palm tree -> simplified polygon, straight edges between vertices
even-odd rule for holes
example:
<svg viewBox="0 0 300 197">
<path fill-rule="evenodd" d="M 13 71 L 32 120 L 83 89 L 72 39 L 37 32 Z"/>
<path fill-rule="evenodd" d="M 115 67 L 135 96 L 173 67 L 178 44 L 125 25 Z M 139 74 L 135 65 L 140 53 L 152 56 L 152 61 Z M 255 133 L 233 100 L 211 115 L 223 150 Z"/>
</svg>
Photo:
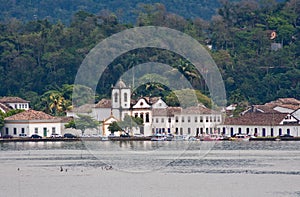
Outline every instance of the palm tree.
<svg viewBox="0 0 300 197">
<path fill-rule="evenodd" d="M 177 68 L 179 72 L 181 72 L 187 79 L 193 87 L 199 86 L 200 88 L 200 79 L 199 72 L 198 74 L 196 67 L 191 64 L 180 59 L 179 62 L 179 64 Z"/>
<path fill-rule="evenodd" d="M 63 115 L 63 114 L 67 108 L 68 110 L 71 105 L 69 101 L 65 100 L 66 99 L 62 96 L 62 92 L 61 92 L 57 90 L 50 90 L 43 94 L 42 98 L 42 102 L 44 107 L 44 111 L 53 115 Z"/>
</svg>

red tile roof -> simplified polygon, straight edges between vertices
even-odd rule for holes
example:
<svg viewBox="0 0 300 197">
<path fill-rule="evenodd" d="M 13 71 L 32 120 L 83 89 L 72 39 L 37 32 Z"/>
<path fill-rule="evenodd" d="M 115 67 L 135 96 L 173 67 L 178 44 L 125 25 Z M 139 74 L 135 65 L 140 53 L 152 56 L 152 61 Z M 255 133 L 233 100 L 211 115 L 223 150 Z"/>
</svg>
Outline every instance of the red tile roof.
<svg viewBox="0 0 300 197">
<path fill-rule="evenodd" d="M 209 114 L 216 113 L 216 112 L 212 110 L 201 105 L 197 106 L 194 106 L 183 109 L 182 112 L 184 114 Z"/>
<path fill-rule="evenodd" d="M 247 113 L 279 113 L 279 112 L 275 110 L 271 107 L 267 105 L 252 105 L 251 107 L 246 110 L 247 111 L 242 112 L 243 115 Z"/>
<path fill-rule="evenodd" d="M 273 109 L 278 106 L 280 107 L 287 108 L 292 110 L 296 110 L 300 108 L 300 101 L 294 98 L 280 98 L 276 100 L 265 104 L 265 106 L 270 107 L 268 108 L 273 108 Z"/>
<path fill-rule="evenodd" d="M 213 114 L 217 113 L 217 112 L 203 106 L 196 106 L 192 107 L 189 107 L 184 109 L 180 107 L 169 107 L 165 109 L 154 109 L 152 110 L 153 114 L 153 116 L 173 116 L 176 114 Z"/>
<path fill-rule="evenodd" d="M 27 101 L 21 98 L 17 97 L 3 97 L 0 99 L 0 103 L 29 103 L 29 101 Z"/>
<path fill-rule="evenodd" d="M 95 108 L 111 108 L 112 104 L 111 105 L 111 100 L 109 99 L 101 99 L 95 106 Z"/>
<path fill-rule="evenodd" d="M 3 103 L 0 103 L 0 111 L 4 111 L 5 113 L 11 110 L 11 108 Z"/>
<path fill-rule="evenodd" d="M 27 111 L 22 112 L 9 117 L 5 118 L 5 120 L 56 120 L 60 121 L 60 119 L 56 117 L 54 117 L 50 115 L 40 111 L 31 110 L 27 110 Z"/>
<path fill-rule="evenodd" d="M 70 110 L 69 111 L 69 112 L 80 113 L 91 113 L 92 111 L 92 107 L 93 109 L 94 104 L 85 104 L 83 105 L 82 105 L 78 107 L 74 108 Z"/>
<path fill-rule="evenodd" d="M 279 124 L 287 115 L 287 113 L 247 113 L 247 114 L 237 117 L 226 117 L 224 124 L 227 125 L 253 125 L 262 126 L 279 125 Z"/>
<path fill-rule="evenodd" d="M 277 107 L 280 107 L 292 110 L 296 110 L 300 108 L 300 101 L 296 99 L 292 98 L 281 98 L 274 101 L 272 101 L 263 105 L 253 105 L 243 112 L 242 113 L 243 115 L 247 113 L 254 113 L 252 112 L 258 113 L 256 112 L 265 113 L 281 113 L 274 109 Z"/>
<path fill-rule="evenodd" d="M 152 105 L 156 103 L 160 98 L 161 97 L 139 97 L 137 100 L 133 99 L 131 99 L 131 104 L 132 106 L 136 104 L 140 99 L 144 99 L 147 103 L 147 104 Z"/>
<path fill-rule="evenodd" d="M 157 102 L 160 98 L 161 97 L 143 97 L 148 103 L 149 104 L 153 104 Z"/>
<path fill-rule="evenodd" d="M 176 114 L 180 114 L 182 109 L 183 108 L 177 107 L 167 107 L 169 108 L 161 109 L 162 108 L 158 109 L 152 109 L 152 115 L 155 116 L 174 116 L 175 112 Z"/>
<path fill-rule="evenodd" d="M 74 117 L 61 117 L 61 122 L 63 123 L 67 123 L 71 121 L 72 120 L 74 120 Z"/>
</svg>

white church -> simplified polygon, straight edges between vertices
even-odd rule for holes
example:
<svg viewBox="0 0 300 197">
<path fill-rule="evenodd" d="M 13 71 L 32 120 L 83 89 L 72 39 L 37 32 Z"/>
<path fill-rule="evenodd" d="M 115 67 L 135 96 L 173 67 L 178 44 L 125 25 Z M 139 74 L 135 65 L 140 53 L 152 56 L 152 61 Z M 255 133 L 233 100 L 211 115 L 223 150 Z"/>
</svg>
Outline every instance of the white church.
<svg viewBox="0 0 300 197">
<path fill-rule="evenodd" d="M 138 133 L 148 136 L 158 133 L 169 133 L 177 135 L 186 135 L 197 136 L 205 133 L 210 134 L 221 131 L 217 127 L 222 121 L 222 114 L 209 109 L 202 105 L 191 107 L 184 109 L 180 107 L 174 107 L 168 106 L 160 97 L 142 97 L 137 100 L 133 100 L 131 97 L 132 93 L 131 87 L 128 86 L 120 79 L 114 87 L 112 87 L 111 100 L 105 99 L 100 100 L 97 104 L 91 105 L 88 104 L 67 112 L 67 116 L 71 116 L 76 117 L 76 114 L 86 114 L 91 116 L 95 119 L 102 122 L 102 125 L 100 131 L 100 135 L 107 136 L 111 133 L 108 129 L 109 124 L 115 121 L 123 120 L 126 115 L 134 117 L 139 117 L 143 119 L 143 129 L 133 128 L 130 132 L 131 134 Z M 122 133 L 115 133 L 116 136 Z"/>
</svg>

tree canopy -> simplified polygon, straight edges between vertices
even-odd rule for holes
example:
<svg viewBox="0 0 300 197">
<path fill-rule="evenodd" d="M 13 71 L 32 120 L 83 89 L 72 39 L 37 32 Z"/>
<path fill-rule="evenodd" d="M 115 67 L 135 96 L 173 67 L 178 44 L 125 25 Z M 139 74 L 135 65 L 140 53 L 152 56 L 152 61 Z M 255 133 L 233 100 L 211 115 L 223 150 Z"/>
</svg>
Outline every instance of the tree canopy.
<svg viewBox="0 0 300 197">
<path fill-rule="evenodd" d="M 113 134 L 115 132 L 119 131 L 123 131 L 128 133 L 131 132 L 133 127 L 139 127 L 139 128 L 143 127 L 143 119 L 139 117 L 132 117 L 128 115 L 125 115 L 124 119 L 121 121 L 115 121 L 110 124 L 108 128 L 109 131 Z"/>
<path fill-rule="evenodd" d="M 300 99 L 300 58 L 300 11 L 299 0 L 291 0 L 279 3 L 274 0 L 250 1 L 230 1 L 222 0 L 218 12 L 209 21 L 196 17 L 188 19 L 184 17 L 170 12 L 171 8 L 162 4 L 140 4 L 138 10 L 134 9 L 138 19 L 133 23 L 122 21 L 118 14 L 107 11 L 95 14 L 91 12 L 81 11 L 74 13 L 68 26 L 61 22 L 38 18 L 25 21 L 11 18 L 0 24 L 0 77 L 1 81 L 0 96 L 18 96 L 31 101 L 31 107 L 38 110 L 43 110 L 54 115 L 63 115 L 71 104 L 70 91 L 78 69 L 84 58 L 95 45 L 104 39 L 116 33 L 134 26 L 155 25 L 168 27 L 179 30 L 195 38 L 201 45 L 211 47 L 210 53 L 217 65 L 224 80 L 229 103 L 236 102 L 263 103 L 282 97 L 292 97 Z M 180 72 L 191 84 L 193 88 L 205 95 L 209 96 L 205 82 L 192 64 L 178 55 L 168 51 L 150 48 L 132 50 L 115 59 L 105 72 L 98 85 L 96 93 L 96 100 L 105 97 L 110 97 L 111 85 L 115 83 L 123 73 L 135 66 L 147 62 L 157 62 L 169 65 Z M 172 92 L 162 85 L 154 84 L 147 84 L 134 95 L 144 95 L 159 96 L 166 100 L 172 101 Z M 160 75 L 172 77 L 172 73 L 166 71 Z M 273 32 L 277 33 L 274 39 L 270 37 Z M 81 100 L 79 99 L 77 105 L 82 105 Z M 82 94 L 78 98 L 84 98 Z M 156 68 L 146 68 L 150 70 Z M 207 105 L 211 105 L 206 100 Z"/>
<path fill-rule="evenodd" d="M 83 136 L 84 134 L 84 132 L 88 129 L 98 129 L 98 127 L 100 124 L 98 121 L 94 120 L 91 116 L 85 115 L 83 115 L 77 114 L 78 118 L 75 118 L 65 125 L 65 128 L 72 128 L 81 130 Z"/>
</svg>

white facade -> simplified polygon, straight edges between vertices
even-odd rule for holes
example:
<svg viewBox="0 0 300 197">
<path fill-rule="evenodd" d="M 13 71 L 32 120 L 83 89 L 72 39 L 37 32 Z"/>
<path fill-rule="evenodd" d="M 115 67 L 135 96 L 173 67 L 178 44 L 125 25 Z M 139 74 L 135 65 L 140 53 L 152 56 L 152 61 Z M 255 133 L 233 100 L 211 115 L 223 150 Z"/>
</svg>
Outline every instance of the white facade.
<svg viewBox="0 0 300 197">
<path fill-rule="evenodd" d="M 4 97 L 0 99 L 0 103 L 4 104 L 13 109 L 17 109 L 28 110 L 30 109 L 29 102 L 30 101 L 27 101 L 21 98 L 17 97 Z"/>
<path fill-rule="evenodd" d="M 113 116 L 110 116 L 110 117 L 103 121 L 102 126 L 102 136 L 108 136 L 112 133 L 108 130 L 109 125 L 114 122 L 115 122 L 119 121 Z M 115 131 L 114 135 L 118 136 L 121 134 L 116 132 Z"/>
<path fill-rule="evenodd" d="M 93 117 L 94 119 L 99 121 L 103 121 L 108 117 L 110 116 L 111 112 L 111 108 L 93 108 Z"/>
<path fill-rule="evenodd" d="M 50 137 L 52 133 L 61 134 L 61 125 L 60 121 L 50 121 L 44 120 L 36 121 L 38 120 L 32 121 L 20 121 L 17 120 L 13 121 L 6 121 L 3 130 L 3 135 L 8 134 L 18 138 L 19 134 L 24 133 L 28 136 L 30 136 L 33 134 L 37 134 L 43 137 Z"/>
<path fill-rule="evenodd" d="M 118 119 L 123 119 L 127 113 L 129 115 L 130 113 L 129 108 L 130 110 L 131 98 L 131 88 L 126 86 L 125 84 L 121 79 L 112 90 L 112 97 L 111 95 L 112 101 L 112 110 L 113 116 L 117 118 Z"/>
<path fill-rule="evenodd" d="M 298 109 L 291 113 L 293 116 L 294 117 L 299 120 L 300 120 L 300 109 Z"/>
<path fill-rule="evenodd" d="M 5 123 L 2 131 L 2 135 L 8 134 L 13 136 L 16 137 L 23 133 L 29 136 L 33 134 L 37 134 L 43 137 L 49 137 L 54 133 L 61 134 L 61 119 L 52 116 L 40 111 L 30 110 L 26 110 L 26 111 L 13 115 L 4 119 L 4 123 Z"/>
<path fill-rule="evenodd" d="M 174 123 L 175 130 L 175 134 L 186 135 L 197 136 L 207 134 L 211 134 L 216 133 L 217 127 L 221 123 L 222 119 L 222 115 L 221 114 L 217 114 L 211 113 L 213 114 L 185 114 L 175 115 L 175 125 Z"/>
<path fill-rule="evenodd" d="M 225 123 L 218 127 L 222 134 L 226 135 L 231 136 L 238 133 L 241 134 L 241 133 L 255 136 L 266 137 L 274 137 L 282 135 L 287 134 L 295 136 L 300 136 L 300 127 L 299 120 L 290 114 L 284 113 L 265 113 L 253 112 L 239 117 L 233 118 L 226 118 Z"/>
<path fill-rule="evenodd" d="M 229 136 L 231 136 L 238 133 L 248 134 L 249 135 L 261 137 L 274 137 L 286 134 L 289 134 L 293 136 L 300 136 L 300 125 L 278 125 L 274 126 L 266 125 L 265 126 L 261 125 L 221 125 L 218 127 L 222 134 Z"/>
<path fill-rule="evenodd" d="M 153 110 L 152 125 L 151 123 L 152 134 L 161 133 L 168 133 L 175 134 L 175 130 L 174 125 L 175 123 L 174 114 L 170 112 L 171 110 L 167 108 L 168 109 L 155 109 Z"/>
<path fill-rule="evenodd" d="M 139 118 L 143 119 L 144 126 L 140 133 L 145 135 L 148 136 L 152 135 L 151 123 L 152 119 L 152 114 L 151 105 L 147 102 L 145 98 L 140 98 L 134 106 L 132 106 L 131 115 L 131 116 L 135 117 L 139 117 Z"/>
<path fill-rule="evenodd" d="M 199 107 L 192 107 L 185 109 L 178 108 L 174 110 L 175 109 L 171 107 L 165 110 L 154 110 L 153 120 L 152 125 L 152 129 L 153 133 L 169 133 L 177 135 L 183 135 L 198 136 L 206 134 L 212 134 L 216 132 L 218 125 L 222 123 L 222 114 L 211 111 L 206 108 L 197 106 Z"/>
<path fill-rule="evenodd" d="M 8 105 L 14 109 L 20 109 L 29 110 L 29 103 L 7 103 Z"/>
<path fill-rule="evenodd" d="M 165 109 L 169 106 L 160 98 L 159 100 L 155 102 L 152 106 L 152 109 Z"/>
<path fill-rule="evenodd" d="M 74 109 L 67 111 L 66 117 L 71 117 L 78 118 L 78 114 L 82 115 L 86 115 L 90 116 L 94 119 L 98 121 L 103 121 L 108 117 L 110 116 L 111 112 L 111 106 L 109 101 L 109 106 L 105 106 L 101 105 L 101 102 L 107 99 L 103 99 L 96 104 L 86 104 Z"/>
</svg>

